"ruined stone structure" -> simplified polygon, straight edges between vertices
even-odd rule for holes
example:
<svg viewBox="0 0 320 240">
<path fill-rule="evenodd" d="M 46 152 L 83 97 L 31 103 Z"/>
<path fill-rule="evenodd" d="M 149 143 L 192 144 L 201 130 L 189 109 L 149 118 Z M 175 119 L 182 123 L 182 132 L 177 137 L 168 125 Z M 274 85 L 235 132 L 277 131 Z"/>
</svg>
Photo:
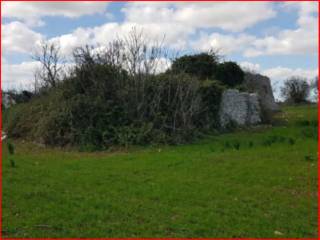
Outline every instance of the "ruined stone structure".
<svg viewBox="0 0 320 240">
<path fill-rule="evenodd" d="M 238 126 L 249 126 L 261 123 L 262 121 L 267 122 L 270 120 L 268 119 L 274 112 L 279 111 L 279 106 L 276 104 L 273 93 L 270 80 L 268 77 L 258 74 L 250 73 L 246 73 L 245 76 L 244 86 L 248 92 L 240 92 L 237 90 L 231 89 L 227 90 L 223 93 L 221 102 L 220 106 L 219 119 L 221 128 L 226 128 L 230 124 L 234 124 Z"/>
<path fill-rule="evenodd" d="M 222 96 L 220 107 L 219 116 L 220 125 L 223 129 L 229 126 L 227 125 L 234 124 L 238 126 L 248 126 L 258 124 L 262 121 L 261 118 L 261 110 L 259 102 L 258 95 L 254 93 L 251 94 L 246 92 L 240 92 L 234 89 L 229 89 L 224 92 Z"/>
<path fill-rule="evenodd" d="M 260 104 L 263 111 L 269 111 L 273 112 L 275 111 L 279 111 L 279 106 L 276 104 L 273 93 L 270 80 L 268 77 L 258 74 L 250 73 L 246 72 L 248 73 L 245 73 L 245 79 L 244 84 L 247 90 L 252 93 L 257 93 L 259 97 Z"/>
</svg>

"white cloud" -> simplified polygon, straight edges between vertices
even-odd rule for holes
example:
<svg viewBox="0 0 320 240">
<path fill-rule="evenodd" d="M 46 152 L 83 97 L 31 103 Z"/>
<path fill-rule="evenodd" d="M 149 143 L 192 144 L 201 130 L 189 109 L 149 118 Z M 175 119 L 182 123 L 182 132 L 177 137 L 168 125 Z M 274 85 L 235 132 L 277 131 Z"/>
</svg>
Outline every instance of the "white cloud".
<svg viewBox="0 0 320 240">
<path fill-rule="evenodd" d="M 190 37 L 194 35 L 199 30 L 217 28 L 234 32 L 239 32 L 256 24 L 261 21 L 274 17 L 276 13 L 273 9 L 271 3 L 254 3 L 250 2 L 234 3 L 221 3 L 216 2 L 206 3 L 202 2 L 196 3 L 185 3 L 177 2 L 173 3 L 163 2 L 159 3 L 151 2 L 137 2 L 127 4 L 122 10 L 125 15 L 125 21 L 124 26 L 128 26 L 137 25 L 154 38 L 161 38 L 165 34 L 165 42 L 169 44 L 172 48 L 180 50 L 186 50 L 190 44 Z M 208 36 L 202 34 L 200 38 L 192 43 L 193 49 L 200 50 L 206 50 L 211 47 L 217 47 L 222 49 L 226 53 L 230 53 L 247 41 L 245 34 L 241 34 L 241 39 L 238 40 L 239 45 L 231 44 L 232 36 L 225 36 L 229 39 L 222 39 L 223 35 L 215 34 Z M 265 14 L 260 14 L 262 12 Z"/>
<path fill-rule="evenodd" d="M 278 67 L 267 69 L 262 71 L 262 75 L 263 74 L 271 78 L 272 79 L 279 81 L 283 81 L 291 77 L 296 76 L 305 78 L 311 80 L 315 78 L 318 74 L 318 70 L 316 69 L 307 69 L 295 68 L 295 69 L 279 66 Z"/>
<path fill-rule="evenodd" d="M 206 34 L 201 34 L 199 38 L 192 44 L 193 48 L 204 51 L 210 48 L 220 49 L 223 54 L 229 54 L 237 52 L 242 54 L 246 57 L 254 57 L 264 55 L 288 55 L 297 54 L 310 55 L 317 54 L 318 44 L 318 21 L 316 16 L 314 15 L 317 10 L 317 3 L 311 3 L 305 2 L 303 3 L 288 3 L 284 6 L 287 8 L 298 10 L 297 27 L 296 29 L 278 29 L 271 31 L 265 31 L 266 36 L 261 38 L 243 33 L 223 34 L 218 33 Z"/>
<path fill-rule="evenodd" d="M 241 68 L 245 71 L 247 71 L 260 72 L 261 68 L 262 67 L 258 64 L 253 63 L 245 61 L 246 62 L 240 62 L 239 64 Z"/>
<path fill-rule="evenodd" d="M 44 37 L 40 34 L 35 32 L 30 29 L 24 24 L 20 22 L 15 21 L 8 24 L 3 25 L 2 28 L 2 41 L 3 51 L 6 52 L 11 52 L 30 53 L 35 45 L 35 44 L 40 43 L 40 42 L 43 38 Z"/>
<path fill-rule="evenodd" d="M 214 33 L 210 35 L 206 34 L 201 34 L 199 38 L 196 41 L 192 42 L 191 46 L 196 50 L 205 51 L 209 49 L 213 49 L 217 50 L 222 54 L 229 54 L 237 52 L 241 52 L 245 50 L 250 44 L 251 42 L 255 40 L 255 37 L 248 35 L 244 34 L 234 35 L 228 35 L 222 34 Z"/>
<path fill-rule="evenodd" d="M 230 33 L 226 34 L 216 33 L 209 34 L 201 32 L 196 40 L 191 40 L 197 31 L 206 28 L 218 28 L 231 31 L 240 31 L 249 27 L 256 23 L 274 17 L 275 12 L 271 3 L 237 3 L 233 2 L 221 3 L 214 2 L 210 3 L 137 3 L 128 3 L 122 10 L 125 15 L 125 21 L 121 23 L 114 22 L 90 28 L 79 28 L 70 33 L 55 37 L 50 40 L 60 43 L 63 52 L 69 55 L 74 47 L 86 45 L 105 44 L 124 34 L 128 33 L 134 26 L 142 30 L 152 39 L 162 39 L 165 35 L 165 43 L 172 48 L 179 50 L 184 50 L 192 48 L 196 50 L 204 51 L 210 48 L 219 49 L 222 54 L 241 53 L 246 57 L 253 57 L 261 55 L 312 53 L 316 52 L 317 46 L 317 31 L 315 27 L 309 27 L 315 25 L 316 19 L 313 15 L 314 7 L 304 4 L 288 4 L 283 6 L 289 9 L 299 10 L 298 28 L 294 30 L 279 30 L 276 34 L 260 38 L 244 33 Z M 86 2 L 76 3 L 42 3 L 6 2 L 7 10 L 5 16 L 20 18 L 24 20 L 31 19 L 34 14 L 39 17 L 47 15 L 53 16 L 60 15 L 70 17 L 75 17 L 105 10 L 105 3 L 92 3 Z M 28 28 L 22 23 L 14 22 L 4 25 L 3 41 L 8 51 L 29 52 L 32 44 L 40 40 L 42 36 Z M 48 7 L 53 5 L 49 12 Z M 22 6 L 26 7 L 22 12 Z"/>
<path fill-rule="evenodd" d="M 23 62 L 19 64 L 3 64 L 2 67 L 2 72 L 1 74 L 2 84 L 1 88 L 5 90 L 10 89 L 32 89 L 34 81 L 34 75 L 35 69 L 39 66 L 38 62 L 33 61 L 31 62 Z"/>
<path fill-rule="evenodd" d="M 159 41 L 160 43 L 164 38 L 164 42 L 166 45 L 179 50 L 186 48 L 188 41 L 188 35 L 192 33 L 193 29 L 189 28 L 188 26 L 169 24 L 160 24 L 160 25 L 153 23 L 148 24 L 148 23 L 143 24 L 131 23 L 125 23 L 121 24 L 112 22 L 114 23 L 107 23 L 103 25 L 91 28 L 79 28 L 69 34 L 62 35 L 48 40 L 57 43 L 61 46 L 61 50 L 64 55 L 70 55 L 75 47 L 84 46 L 86 45 L 101 46 L 105 45 L 119 37 L 128 36 L 128 33 L 135 28 L 138 32 L 138 34 L 141 30 L 144 35 L 151 43 Z M 170 31 L 173 27 L 176 31 Z"/>
<path fill-rule="evenodd" d="M 70 18 L 75 18 L 80 16 L 93 14 L 100 13 L 104 13 L 108 4 L 107 2 L 92 2 L 88 1 L 80 2 L 10 2 L 2 2 L 1 7 L 2 13 L 2 17 L 15 18 L 24 22 L 29 25 L 42 25 L 45 23 L 40 19 L 45 16 L 62 16 Z"/>
<path fill-rule="evenodd" d="M 318 18 L 314 15 L 317 11 L 318 7 L 316 2 L 304 2 L 302 3 L 285 3 L 284 7 L 298 10 L 298 15 L 297 24 L 298 28 L 291 30 L 286 29 L 281 31 L 277 34 L 273 36 L 271 35 L 263 38 L 257 39 L 253 42 L 251 47 L 247 49 L 243 54 L 248 57 L 253 57 L 261 55 L 272 55 L 309 54 L 316 54 L 318 47 Z"/>
<path fill-rule="evenodd" d="M 126 21 L 140 23 L 156 23 L 160 24 L 164 23 L 181 24 L 196 28 L 219 28 L 225 30 L 237 32 L 252 26 L 261 21 L 274 17 L 276 13 L 272 8 L 272 4 L 259 2 L 252 3 L 246 2 L 239 3 L 231 2 L 218 3 L 218 2 L 205 3 L 201 2 L 197 3 L 185 3 L 177 2 L 173 4 L 165 3 L 152 3 L 130 3 L 123 10 L 126 15 Z"/>
<path fill-rule="evenodd" d="M 165 58 L 161 57 L 163 58 L 158 59 L 156 68 L 156 72 L 158 73 L 162 73 L 164 72 L 171 67 L 172 63 L 169 59 Z"/>
<path fill-rule="evenodd" d="M 2 64 L 1 80 L 1 89 L 7 90 L 11 89 L 22 90 L 20 89 L 34 90 L 34 85 L 35 79 L 34 77 L 36 72 L 41 66 L 40 62 L 34 61 L 28 61 L 17 64 L 10 64 L 6 62 Z M 60 63 L 58 67 L 62 67 L 62 74 L 66 74 L 74 67 L 74 63 L 68 63 L 61 65 Z"/>
<path fill-rule="evenodd" d="M 50 42 L 57 44 L 60 48 L 62 55 L 67 56 L 71 56 L 73 50 L 77 47 L 88 45 L 92 44 L 91 43 L 92 30 L 90 29 L 79 28 L 72 32 L 73 33 L 63 35 L 49 39 L 49 43 Z"/>
</svg>

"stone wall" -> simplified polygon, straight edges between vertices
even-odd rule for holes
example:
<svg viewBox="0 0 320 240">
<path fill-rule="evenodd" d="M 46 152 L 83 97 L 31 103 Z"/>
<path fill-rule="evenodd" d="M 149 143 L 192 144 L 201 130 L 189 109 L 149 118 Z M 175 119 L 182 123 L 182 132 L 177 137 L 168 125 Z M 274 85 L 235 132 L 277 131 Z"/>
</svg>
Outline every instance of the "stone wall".
<svg viewBox="0 0 320 240">
<path fill-rule="evenodd" d="M 249 92 L 256 93 L 258 94 L 260 103 L 261 103 L 261 107 L 263 111 L 270 111 L 272 112 L 279 111 L 279 106 L 276 104 L 273 93 L 270 80 L 268 77 L 258 74 L 250 73 L 246 72 L 248 73 L 245 73 L 245 79 L 244 84 L 246 88 Z"/>
<path fill-rule="evenodd" d="M 261 123 L 261 111 L 259 101 L 257 94 L 253 93 L 252 94 L 244 92 L 240 92 L 234 89 L 229 89 L 224 92 L 222 96 L 219 113 L 219 118 L 220 126 L 223 128 L 229 127 L 227 126 L 231 124 L 235 124 L 238 126 L 246 126 L 255 125 Z"/>
</svg>

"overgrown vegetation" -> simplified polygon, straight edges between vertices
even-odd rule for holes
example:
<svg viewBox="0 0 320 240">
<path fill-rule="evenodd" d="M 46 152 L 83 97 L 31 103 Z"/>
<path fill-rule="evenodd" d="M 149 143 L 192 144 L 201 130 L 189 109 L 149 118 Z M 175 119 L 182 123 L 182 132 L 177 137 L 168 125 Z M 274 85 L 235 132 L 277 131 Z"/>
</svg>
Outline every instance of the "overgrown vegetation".
<svg viewBox="0 0 320 240">
<path fill-rule="evenodd" d="M 197 77 L 202 80 L 211 79 L 215 79 L 220 82 L 224 85 L 228 87 L 234 87 L 239 86 L 243 83 L 244 79 L 244 72 L 237 63 L 233 62 L 220 62 L 220 57 L 217 53 L 213 51 L 209 51 L 208 53 L 204 53 L 184 56 L 174 60 L 170 71 L 177 73 L 183 72 Z"/>
<path fill-rule="evenodd" d="M 243 78 L 243 73 L 236 63 L 220 63 L 217 55 L 212 52 L 191 56 L 183 56 L 173 61 L 172 68 L 164 73 L 157 73 L 158 67 L 164 57 L 168 54 L 161 44 L 149 42 L 141 32 L 133 30 L 128 36 L 108 44 L 102 52 L 87 46 L 75 49 L 73 55 L 75 65 L 66 77 L 60 71 L 60 62 L 59 48 L 45 43 L 35 58 L 42 64 L 38 74 L 35 96 L 28 102 L 14 106 L 6 114 L 4 125 L 10 137 L 28 139 L 48 145 L 61 146 L 74 145 L 86 150 L 92 150 L 105 149 L 112 145 L 128 146 L 134 144 L 166 143 L 171 144 L 176 144 L 188 142 L 205 133 L 211 132 L 218 128 L 217 115 L 223 89 L 240 84 Z M 231 82 L 231 73 L 235 82 Z"/>
</svg>

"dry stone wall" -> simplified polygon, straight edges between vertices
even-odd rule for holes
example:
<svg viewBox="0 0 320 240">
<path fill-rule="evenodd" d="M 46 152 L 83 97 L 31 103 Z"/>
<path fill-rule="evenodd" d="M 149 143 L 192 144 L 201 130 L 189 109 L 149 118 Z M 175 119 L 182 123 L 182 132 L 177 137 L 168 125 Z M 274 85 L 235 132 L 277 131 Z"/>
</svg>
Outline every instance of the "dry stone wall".
<svg viewBox="0 0 320 240">
<path fill-rule="evenodd" d="M 275 111 L 279 111 L 279 107 L 278 104 L 276 104 L 273 93 L 270 80 L 268 77 L 258 74 L 250 73 L 246 73 L 245 75 L 245 79 L 244 84 L 246 88 L 249 92 L 253 92 L 258 94 L 260 103 L 261 103 L 261 107 L 263 111 L 269 111 L 273 112 Z"/>
<path fill-rule="evenodd" d="M 224 92 L 222 96 L 219 113 L 219 120 L 221 128 L 227 128 L 230 124 L 234 124 L 238 126 L 246 126 L 255 125 L 261 123 L 261 110 L 258 95 L 254 93 L 251 94 L 246 92 L 240 92 L 234 89 L 229 89 Z"/>
</svg>

